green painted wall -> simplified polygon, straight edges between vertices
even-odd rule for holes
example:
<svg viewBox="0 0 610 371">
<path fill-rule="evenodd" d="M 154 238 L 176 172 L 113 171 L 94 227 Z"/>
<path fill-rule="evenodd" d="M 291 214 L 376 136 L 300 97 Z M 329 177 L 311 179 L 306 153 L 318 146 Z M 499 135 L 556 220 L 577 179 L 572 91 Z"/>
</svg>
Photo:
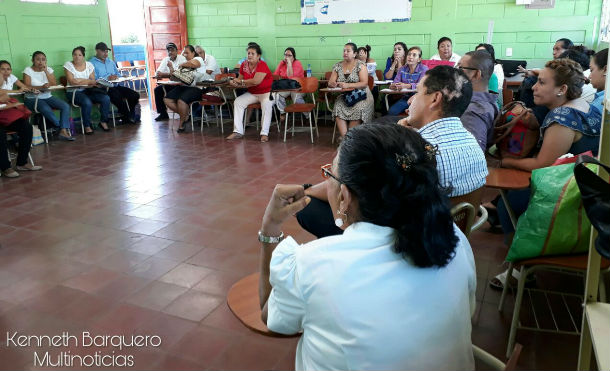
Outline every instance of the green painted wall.
<svg viewBox="0 0 610 371">
<path fill-rule="evenodd" d="M 41 50 L 47 55 L 48 63 L 56 72 L 56 77 L 64 75 L 62 66 L 67 61 L 72 59 L 71 54 L 73 48 L 82 44 L 86 49 L 87 59 L 95 54 L 94 47 L 97 42 L 102 41 L 110 44 L 110 30 L 106 0 L 99 0 L 98 5 L 65 5 L 23 2 L 19 0 L 0 0 L 0 59 L 6 59 L 11 62 L 14 74 L 21 79 L 23 69 L 31 64 L 31 56 L 34 51 Z"/>
<path fill-rule="evenodd" d="M 454 42 L 454 50 L 459 54 L 472 50 L 478 43 L 486 41 L 489 20 L 494 20 L 493 44 L 498 58 L 505 58 L 506 48 L 513 48 L 513 56 L 508 59 L 527 59 L 530 66 L 542 66 L 552 55 L 552 46 L 557 38 L 566 37 L 590 47 L 596 46 L 597 38 L 593 36 L 594 22 L 601 15 L 602 0 L 556 0 L 555 9 L 529 10 L 515 4 L 515 0 L 413 0 L 412 21 L 401 23 L 325 25 L 300 26 L 300 0 L 185 0 L 186 6 L 189 39 L 191 43 L 201 45 L 219 60 L 220 65 L 233 67 L 239 59 L 245 56 L 245 47 L 249 41 L 257 41 L 263 47 L 263 55 L 273 70 L 287 45 L 295 47 L 299 59 L 312 65 L 314 75 L 320 76 L 342 57 L 342 46 L 350 39 L 358 45 L 372 45 L 372 56 L 385 68 L 385 59 L 392 54 L 393 43 L 403 41 L 409 46 L 422 46 L 425 59 L 436 52 L 436 41 L 442 36 L 450 36 Z M 383 0 L 371 1 L 371 6 L 382 6 Z"/>
</svg>

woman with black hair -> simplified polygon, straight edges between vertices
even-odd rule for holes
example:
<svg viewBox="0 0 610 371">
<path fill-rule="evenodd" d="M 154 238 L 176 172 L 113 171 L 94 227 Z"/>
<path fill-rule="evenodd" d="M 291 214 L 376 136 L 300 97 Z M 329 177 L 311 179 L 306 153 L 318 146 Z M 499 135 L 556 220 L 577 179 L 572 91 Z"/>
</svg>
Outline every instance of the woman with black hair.
<svg viewBox="0 0 610 371">
<path fill-rule="evenodd" d="M 505 77 L 502 65 L 496 60 L 494 47 L 490 44 L 484 43 L 480 43 L 474 50 L 486 50 L 491 56 L 492 60 L 494 64 L 493 76 L 495 76 L 495 89 L 492 88 L 494 84 L 491 78 L 489 84 L 489 89 L 497 93 L 501 93 Z"/>
<path fill-rule="evenodd" d="M 15 178 L 20 175 L 16 170 L 11 167 L 11 161 L 7 149 L 7 132 L 13 132 L 17 134 L 18 138 L 16 169 L 20 171 L 37 171 L 42 170 L 42 166 L 36 166 L 28 162 L 29 151 L 31 147 L 33 131 L 32 127 L 28 121 L 30 112 L 19 107 L 16 100 L 9 97 L 6 92 L 0 90 L 0 104 L 6 105 L 0 112 L 0 175 L 9 178 Z M 0 85 L 4 84 L 4 77 L 0 74 Z M 11 105 L 15 107 L 5 108 Z"/>
<path fill-rule="evenodd" d="M 306 206 L 310 200 L 299 185 L 277 185 L 263 218 L 259 239 L 262 243 L 259 290 L 262 317 L 272 331 L 284 334 L 303 333 L 298 345 L 295 364 L 296 370 L 347 369 L 474 369 L 471 339 L 471 316 L 475 308 L 474 292 L 476 284 L 474 258 L 468 241 L 453 223 L 447 198 L 440 187 L 436 168 L 435 149 L 414 130 L 397 125 L 368 125 L 358 126 L 347 133 L 332 164 L 323 166 L 322 171 L 328 185 L 327 190 L 336 225 L 345 230 L 342 235 L 322 238 L 300 246 L 290 237 L 276 246 L 283 236 L 281 228 L 284 221 Z M 434 357 L 421 355 L 434 349 Z"/>
<path fill-rule="evenodd" d="M 603 112 L 603 102 L 607 71 L 608 47 L 598 52 L 591 58 L 590 65 L 590 73 L 589 77 L 590 83 L 597 91 L 593 100 L 590 104 Z"/>
<path fill-rule="evenodd" d="M 85 60 L 85 49 L 82 45 L 73 49 L 72 54 L 73 60 L 65 62 L 64 67 L 65 74 L 68 85 L 78 85 L 82 87 L 68 89 L 66 93 L 66 97 L 70 102 L 72 101 L 81 108 L 82 117 L 81 117 L 86 135 L 92 135 L 94 132 L 91 126 L 91 116 L 92 106 L 95 102 L 100 104 L 100 120 L 99 127 L 105 131 L 111 131 L 107 125 L 110 111 L 110 97 L 102 90 L 98 89 L 84 88 L 84 86 L 92 87 L 96 87 L 95 68 L 92 63 Z"/>
<path fill-rule="evenodd" d="M 303 66 L 296 56 L 295 48 L 289 47 L 284 50 L 284 57 L 277 66 L 273 74 L 278 76 L 283 79 L 297 78 L 301 78 L 305 77 Z M 305 103 L 302 93 L 292 92 L 279 92 L 274 94 L 275 103 L 280 112 L 280 121 L 284 123 L 285 117 L 284 109 L 286 106 L 286 98 L 291 96 L 293 103 Z"/>
<path fill-rule="evenodd" d="M 384 75 L 385 79 L 393 80 L 398 72 L 407 62 L 406 60 L 407 56 L 407 45 L 403 42 L 395 42 L 393 50 L 393 55 L 387 58 L 386 65 L 384 71 Z"/>
<path fill-rule="evenodd" d="M 41 51 L 35 51 L 32 56 L 32 67 L 26 67 L 23 72 L 24 80 L 24 84 L 29 88 L 30 92 L 26 92 L 24 102 L 27 108 L 33 112 L 38 112 L 42 114 L 47 121 L 60 128 L 59 139 L 67 141 L 75 141 L 70 132 L 70 123 L 69 119 L 70 113 L 70 106 L 62 100 L 53 96 L 48 88 L 57 84 L 53 69 L 48 66 L 46 55 Z M 60 114 L 59 121 L 55 115 L 53 109 L 59 110 Z"/>
<path fill-rule="evenodd" d="M 371 48 L 368 44 L 364 47 L 359 47 L 357 50 L 357 59 L 361 61 L 366 64 L 368 74 L 373 77 L 374 81 L 379 81 L 376 74 L 377 64 L 375 59 L 371 58 L 370 55 Z"/>
<path fill-rule="evenodd" d="M 244 112 L 250 104 L 261 103 L 262 119 L 262 126 L 260 134 L 260 142 L 268 142 L 268 137 L 271 120 L 272 118 L 273 102 L 270 98 L 270 93 L 273 79 L 272 74 L 267 64 L 261 60 L 262 56 L 262 50 L 258 44 L 249 44 L 247 48 L 247 59 L 241 65 L 239 75 L 236 79 L 230 80 L 230 85 L 235 88 L 247 88 L 248 91 L 235 99 L 234 104 L 234 131 L 225 139 L 230 140 L 243 138 L 245 133 L 245 128 L 243 120 Z"/>
<path fill-rule="evenodd" d="M 195 70 L 195 78 L 190 86 L 177 86 L 167 93 L 164 99 L 165 105 L 173 111 L 178 113 L 180 118 L 180 125 L 176 132 L 181 133 L 185 132 L 189 117 L 190 105 L 194 102 L 201 100 L 203 91 L 195 86 L 197 82 L 202 81 L 206 75 L 206 67 L 203 58 L 197 54 L 195 48 L 191 45 L 186 45 L 184 49 L 183 54 L 187 61 L 179 65 L 180 68 L 190 68 Z"/>
<path fill-rule="evenodd" d="M 348 130 L 360 124 L 372 120 L 374 113 L 374 99 L 368 85 L 368 73 L 365 64 L 356 58 L 357 54 L 357 46 L 353 43 L 346 43 L 343 49 L 343 61 L 337 63 L 333 66 L 328 85 L 330 88 L 357 89 L 366 91 L 366 97 L 352 105 L 348 105 L 343 96 L 337 99 L 333 108 L 332 116 L 339 132 L 339 140 L 340 142 Z"/>
</svg>

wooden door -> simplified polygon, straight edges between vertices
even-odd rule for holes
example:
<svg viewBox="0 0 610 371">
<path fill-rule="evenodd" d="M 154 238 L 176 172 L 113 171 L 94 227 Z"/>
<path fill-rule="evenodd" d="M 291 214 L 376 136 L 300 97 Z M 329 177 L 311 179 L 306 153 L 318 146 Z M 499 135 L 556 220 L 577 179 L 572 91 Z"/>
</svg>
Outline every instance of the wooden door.
<svg viewBox="0 0 610 371">
<path fill-rule="evenodd" d="M 148 70 L 150 77 L 154 75 L 156 70 L 162 59 L 167 56 L 166 44 L 172 42 L 176 44 L 180 53 L 184 46 L 188 44 L 187 31 L 187 23 L 185 9 L 184 0 L 144 0 L 144 7 L 147 42 Z M 150 78 L 151 96 L 157 81 Z M 154 99 L 151 100 L 154 108 Z"/>
</svg>

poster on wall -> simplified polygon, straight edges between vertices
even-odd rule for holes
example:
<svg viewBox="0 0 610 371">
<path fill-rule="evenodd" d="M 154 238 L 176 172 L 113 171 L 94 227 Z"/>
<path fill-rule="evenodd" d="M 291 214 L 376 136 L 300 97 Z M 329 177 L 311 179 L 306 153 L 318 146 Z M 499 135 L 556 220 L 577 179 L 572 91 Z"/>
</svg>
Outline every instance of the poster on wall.
<svg viewBox="0 0 610 371">
<path fill-rule="evenodd" d="M 532 0 L 530 4 L 526 5 L 526 9 L 550 9 L 555 7 L 555 0 Z"/>
<path fill-rule="evenodd" d="M 301 0 L 301 21 L 303 25 L 323 24 L 364 23 L 387 22 L 404 22 L 410 20 L 412 7 L 411 0 L 383 0 L 383 6 L 372 6 L 371 0 Z"/>
</svg>

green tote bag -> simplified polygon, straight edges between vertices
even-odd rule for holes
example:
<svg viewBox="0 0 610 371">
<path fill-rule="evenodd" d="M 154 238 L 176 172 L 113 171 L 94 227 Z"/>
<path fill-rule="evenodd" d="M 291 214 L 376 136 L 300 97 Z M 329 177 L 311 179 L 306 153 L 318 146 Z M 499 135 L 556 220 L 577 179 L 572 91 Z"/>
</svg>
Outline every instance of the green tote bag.
<svg viewBox="0 0 610 371">
<path fill-rule="evenodd" d="M 506 260 L 512 262 L 542 256 L 584 253 L 588 251 L 591 225 L 584 210 L 579 189 L 574 176 L 574 164 L 572 163 L 533 170 L 531 178 L 531 195 L 528 207 L 524 214 L 519 218 L 514 238 L 509 250 Z M 592 170 L 596 165 L 588 165 Z"/>
</svg>

